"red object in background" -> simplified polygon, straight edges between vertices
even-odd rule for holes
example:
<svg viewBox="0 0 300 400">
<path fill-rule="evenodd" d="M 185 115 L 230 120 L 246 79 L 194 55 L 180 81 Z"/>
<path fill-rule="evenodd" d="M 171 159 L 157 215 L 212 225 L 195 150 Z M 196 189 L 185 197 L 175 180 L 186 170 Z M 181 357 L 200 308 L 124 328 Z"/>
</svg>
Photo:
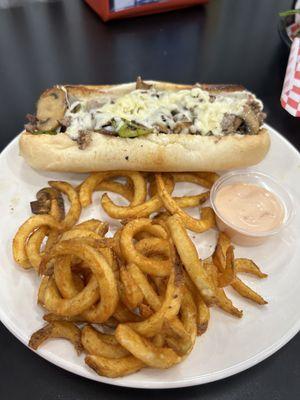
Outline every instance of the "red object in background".
<svg viewBox="0 0 300 400">
<path fill-rule="evenodd" d="M 133 17 L 156 13 L 165 12 L 177 9 L 184 8 L 205 3 L 209 1 L 207 0 L 147 0 L 85 0 L 87 4 L 89 4 L 92 9 L 97 12 L 104 21 L 115 19 Z"/>
</svg>

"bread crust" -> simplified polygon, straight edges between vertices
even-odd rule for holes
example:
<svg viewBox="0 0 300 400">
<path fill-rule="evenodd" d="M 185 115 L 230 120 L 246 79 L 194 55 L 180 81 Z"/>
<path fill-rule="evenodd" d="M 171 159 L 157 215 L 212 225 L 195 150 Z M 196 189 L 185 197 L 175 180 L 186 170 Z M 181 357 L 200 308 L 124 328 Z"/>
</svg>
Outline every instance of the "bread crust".
<svg viewBox="0 0 300 400">
<path fill-rule="evenodd" d="M 269 132 L 264 128 L 256 135 L 229 135 L 218 138 L 213 136 L 162 134 L 153 134 L 132 139 L 126 139 L 118 137 L 110 137 L 96 133 L 92 133 L 92 143 L 84 150 L 79 149 L 77 143 L 71 140 L 66 134 L 53 135 L 34 135 L 27 133 L 22 133 L 20 140 L 20 153 L 25 159 L 29 165 L 36 169 L 51 171 L 82 172 L 116 170 L 120 169 L 146 171 L 197 171 L 222 170 L 246 167 L 257 164 L 265 157 L 270 145 Z"/>
<path fill-rule="evenodd" d="M 262 127 L 257 135 L 248 135 L 232 134 L 220 137 L 185 134 L 152 134 L 131 139 L 92 133 L 92 142 L 83 150 L 79 149 L 77 143 L 69 138 L 67 134 L 61 133 L 54 135 L 36 135 L 23 131 L 19 141 L 20 154 L 32 168 L 49 171 L 82 172 L 115 170 L 164 171 L 200 171 L 223 170 L 246 167 L 257 164 L 264 158 L 270 146 L 270 140 L 268 130 Z M 118 85 L 78 86 L 65 85 L 68 94 L 84 98 L 93 97 L 97 94 L 112 93 L 118 95 L 127 93 L 135 89 L 135 83 Z M 175 90 L 190 89 L 192 85 L 182 85 L 164 82 L 147 81 L 147 83 L 154 84 L 158 90 Z M 241 86 L 227 85 L 200 85 L 204 89 L 213 92 L 243 90 Z"/>
</svg>

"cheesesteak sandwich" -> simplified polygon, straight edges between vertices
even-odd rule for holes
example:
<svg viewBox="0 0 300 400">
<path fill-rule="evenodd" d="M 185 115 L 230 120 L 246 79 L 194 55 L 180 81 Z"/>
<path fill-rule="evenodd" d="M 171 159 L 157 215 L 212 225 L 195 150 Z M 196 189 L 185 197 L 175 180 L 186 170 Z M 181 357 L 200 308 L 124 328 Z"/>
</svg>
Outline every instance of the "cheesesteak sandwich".
<svg viewBox="0 0 300 400">
<path fill-rule="evenodd" d="M 254 95 L 240 86 L 230 85 L 208 85 L 204 84 L 184 85 L 152 81 L 143 82 L 139 77 L 136 83 L 98 86 L 83 86 L 59 85 L 45 91 L 38 100 L 36 116 L 28 114 L 29 121 L 20 137 L 20 153 L 33 168 L 51 171 L 85 172 L 115 170 L 164 171 L 189 171 L 222 170 L 251 166 L 261 161 L 269 149 L 270 141 L 268 132 L 263 126 L 265 115 L 262 111 L 263 105 Z"/>
</svg>

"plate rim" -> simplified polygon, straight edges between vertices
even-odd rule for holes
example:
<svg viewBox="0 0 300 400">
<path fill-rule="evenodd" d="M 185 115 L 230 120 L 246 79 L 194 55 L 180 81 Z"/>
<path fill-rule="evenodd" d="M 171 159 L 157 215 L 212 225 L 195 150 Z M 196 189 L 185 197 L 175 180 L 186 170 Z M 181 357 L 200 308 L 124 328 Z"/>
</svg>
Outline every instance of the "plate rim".
<svg viewBox="0 0 300 400">
<path fill-rule="evenodd" d="M 113 379 L 100 376 L 92 372 L 79 370 L 74 371 L 74 367 L 68 365 L 68 361 L 61 362 L 61 357 L 47 350 L 34 350 L 29 347 L 26 339 L 15 329 L 14 325 L 10 325 L 9 319 L 0 307 L 0 320 L 9 332 L 30 350 L 47 361 L 75 375 L 98 382 L 121 387 L 148 389 L 170 389 L 195 386 L 213 382 L 224 379 L 244 371 L 256 365 L 269 357 L 279 350 L 291 340 L 300 330 L 300 318 L 279 340 L 250 358 L 239 363 L 219 371 L 212 372 L 205 374 L 200 377 L 184 378 L 174 381 L 167 380 L 162 381 L 152 380 L 149 388 L 149 382 L 144 380 L 138 381 L 134 380 L 128 380 L 123 382 L 122 378 Z M 265 127 L 279 136 L 296 156 L 300 159 L 300 152 L 291 142 L 275 129 L 268 124 L 265 124 Z M 0 154 L 0 157 L 13 146 L 17 142 L 20 135 L 16 135 L 3 149 Z"/>
</svg>

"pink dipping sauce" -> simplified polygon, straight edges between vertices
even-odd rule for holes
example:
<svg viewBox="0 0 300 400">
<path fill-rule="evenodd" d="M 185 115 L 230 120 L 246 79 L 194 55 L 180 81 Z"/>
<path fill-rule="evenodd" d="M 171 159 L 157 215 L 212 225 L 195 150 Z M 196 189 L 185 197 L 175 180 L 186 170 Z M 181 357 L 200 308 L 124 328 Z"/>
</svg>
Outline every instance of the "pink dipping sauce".
<svg viewBox="0 0 300 400">
<path fill-rule="evenodd" d="M 251 183 L 236 182 L 236 183 L 226 185 L 220 188 L 215 197 L 215 205 L 218 212 L 223 221 L 228 223 L 245 234 L 251 234 L 267 232 L 271 231 L 279 227 L 283 222 L 285 216 L 285 212 L 282 204 L 274 194 L 264 188 Z"/>
</svg>

